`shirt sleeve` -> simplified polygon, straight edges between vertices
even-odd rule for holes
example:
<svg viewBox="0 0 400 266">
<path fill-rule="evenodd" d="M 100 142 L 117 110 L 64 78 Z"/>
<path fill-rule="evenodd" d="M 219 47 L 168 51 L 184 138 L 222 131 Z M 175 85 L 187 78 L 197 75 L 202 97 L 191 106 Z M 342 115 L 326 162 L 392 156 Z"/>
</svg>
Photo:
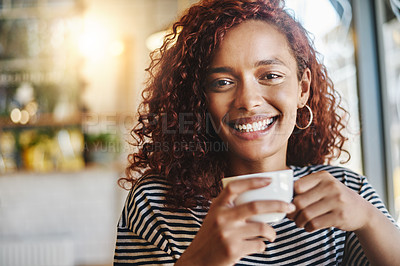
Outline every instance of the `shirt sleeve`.
<svg viewBox="0 0 400 266">
<path fill-rule="evenodd" d="M 114 265 L 173 265 L 177 259 L 169 251 L 165 244 L 166 240 L 163 236 L 157 229 L 156 222 L 152 214 L 153 211 L 148 199 L 149 195 L 145 187 L 134 188 L 128 195 L 117 229 L 117 233 L 116 246 L 114 256 Z M 151 190 L 150 195 L 151 198 Z"/>
<path fill-rule="evenodd" d="M 356 174 L 348 171 L 345 175 L 344 183 L 350 188 L 354 190 L 361 196 L 373 205 L 379 210 L 398 228 L 395 221 L 390 214 L 386 208 L 383 202 L 373 187 L 371 186 L 366 177 L 362 176 Z M 370 265 L 356 236 L 354 232 L 347 232 L 346 237 L 345 249 L 344 256 L 343 265 Z"/>
<path fill-rule="evenodd" d="M 176 260 L 172 258 L 169 254 L 162 250 L 158 247 L 150 243 L 142 238 L 138 236 L 128 228 L 119 226 L 117 232 L 117 237 L 115 253 L 114 258 L 114 265 L 118 266 L 119 265 L 173 265 Z"/>
</svg>

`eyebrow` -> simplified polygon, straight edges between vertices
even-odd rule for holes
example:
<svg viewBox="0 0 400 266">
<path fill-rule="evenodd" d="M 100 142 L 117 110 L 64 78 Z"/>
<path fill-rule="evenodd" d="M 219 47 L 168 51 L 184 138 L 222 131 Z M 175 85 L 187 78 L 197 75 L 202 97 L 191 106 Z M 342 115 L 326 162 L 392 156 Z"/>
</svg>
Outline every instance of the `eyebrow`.
<svg viewBox="0 0 400 266">
<path fill-rule="evenodd" d="M 281 65 L 286 66 L 286 64 L 284 62 L 277 58 L 273 58 L 273 59 L 262 60 L 258 61 L 254 64 L 254 67 L 257 67 L 265 65 Z"/>
<path fill-rule="evenodd" d="M 274 59 L 269 59 L 257 61 L 254 65 L 254 67 L 256 67 L 268 65 L 279 65 L 286 66 L 286 64 L 284 62 L 277 58 L 272 58 Z M 233 68 L 229 67 L 217 67 L 215 68 L 211 68 L 208 72 L 208 74 L 223 73 L 230 73 L 234 72 Z"/>
<path fill-rule="evenodd" d="M 217 67 L 215 68 L 211 68 L 208 72 L 208 74 L 223 73 L 232 73 L 233 71 L 233 69 L 229 67 Z"/>
</svg>

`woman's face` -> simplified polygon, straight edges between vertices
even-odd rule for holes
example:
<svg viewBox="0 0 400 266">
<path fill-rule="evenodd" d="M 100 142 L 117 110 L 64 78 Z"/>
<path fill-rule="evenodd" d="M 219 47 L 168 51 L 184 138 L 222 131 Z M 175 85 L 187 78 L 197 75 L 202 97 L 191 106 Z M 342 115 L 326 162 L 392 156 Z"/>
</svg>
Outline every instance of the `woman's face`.
<svg viewBox="0 0 400 266">
<path fill-rule="evenodd" d="M 266 170 L 276 170 L 286 167 L 286 153 L 288 140 L 295 126 L 297 108 L 303 107 L 307 101 L 309 95 L 310 73 L 308 69 L 304 72 L 301 82 L 298 80 L 296 63 L 285 36 L 273 26 L 263 21 L 250 20 L 242 23 L 228 31 L 213 58 L 207 78 L 206 92 L 208 111 L 210 112 L 215 130 L 228 147 L 231 165 L 257 164 Z"/>
</svg>

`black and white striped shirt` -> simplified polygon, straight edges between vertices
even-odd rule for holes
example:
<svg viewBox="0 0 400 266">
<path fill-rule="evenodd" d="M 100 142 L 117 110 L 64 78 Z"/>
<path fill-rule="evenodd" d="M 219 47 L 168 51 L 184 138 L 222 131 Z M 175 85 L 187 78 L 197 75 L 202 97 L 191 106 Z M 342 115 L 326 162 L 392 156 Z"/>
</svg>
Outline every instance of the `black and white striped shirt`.
<svg viewBox="0 0 400 266">
<path fill-rule="evenodd" d="M 157 177 L 150 177 L 145 179 L 129 193 L 118 226 L 114 265 L 173 265 L 180 256 L 190 244 L 200 227 L 208 209 L 202 208 L 182 209 L 172 212 L 168 211 L 165 205 L 165 196 L 169 185 L 164 179 Z M 296 227 L 295 223 L 286 218 L 273 226 L 278 236 L 273 243 L 268 243 L 264 252 L 247 256 L 241 259 L 236 265 L 368 265 L 368 262 L 354 232 L 347 232 L 334 228 L 319 230 L 309 233 L 300 228 Z M 328 172 L 347 186 L 355 191 L 378 208 L 394 223 L 393 220 L 375 191 L 368 182 L 366 178 L 342 167 L 322 165 L 300 167 L 293 167 L 295 180 L 312 173 L 324 170 Z"/>
</svg>

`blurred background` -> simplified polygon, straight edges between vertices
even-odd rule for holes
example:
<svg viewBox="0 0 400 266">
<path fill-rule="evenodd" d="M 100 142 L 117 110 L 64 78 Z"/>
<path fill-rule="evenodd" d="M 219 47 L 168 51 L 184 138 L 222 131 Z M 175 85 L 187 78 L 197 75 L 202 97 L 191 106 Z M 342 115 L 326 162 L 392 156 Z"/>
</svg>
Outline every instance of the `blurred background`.
<svg viewBox="0 0 400 266">
<path fill-rule="evenodd" d="M 146 76 L 144 69 L 149 65 L 149 52 L 161 45 L 162 38 L 173 21 L 196 0 L 0 0 L 0 265 L 112 265 L 116 227 L 127 192 L 117 186 L 117 179 L 123 176 L 127 155 L 132 150 L 127 143 Z M 385 202 L 393 216 L 399 222 L 400 201 L 400 0 L 285 0 L 290 11 L 311 32 L 321 60 L 325 63 L 351 117 L 347 134 L 350 140 L 346 145 L 352 156 L 344 166 L 367 176 Z"/>
</svg>

